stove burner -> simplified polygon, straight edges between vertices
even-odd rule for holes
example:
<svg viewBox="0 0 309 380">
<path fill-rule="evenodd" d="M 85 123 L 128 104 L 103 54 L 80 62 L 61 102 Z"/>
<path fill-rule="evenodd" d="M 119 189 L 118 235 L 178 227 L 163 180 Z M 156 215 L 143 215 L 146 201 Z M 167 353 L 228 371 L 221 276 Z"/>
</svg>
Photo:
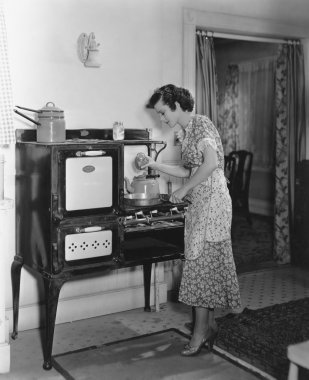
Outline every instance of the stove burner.
<svg viewBox="0 0 309 380">
<path fill-rule="evenodd" d="M 171 207 L 168 211 L 164 212 L 156 210 L 150 210 L 148 215 L 143 212 L 145 211 L 138 211 L 133 214 L 135 215 L 128 215 L 121 218 L 121 222 L 124 227 L 135 226 L 135 227 L 156 226 L 161 227 L 164 225 L 178 221 L 183 221 L 185 216 L 186 207 L 181 211 L 176 207 Z"/>
</svg>

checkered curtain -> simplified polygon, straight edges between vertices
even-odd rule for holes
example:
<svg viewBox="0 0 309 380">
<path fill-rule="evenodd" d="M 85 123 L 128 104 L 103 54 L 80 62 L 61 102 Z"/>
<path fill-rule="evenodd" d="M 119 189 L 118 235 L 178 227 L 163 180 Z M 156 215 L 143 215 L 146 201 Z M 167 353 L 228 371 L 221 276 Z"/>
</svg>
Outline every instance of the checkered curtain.
<svg viewBox="0 0 309 380">
<path fill-rule="evenodd" d="M 13 105 L 12 90 L 10 73 L 9 69 L 8 54 L 7 39 L 5 21 L 4 13 L 2 4 L 0 2 L 0 145 L 15 143 L 15 136 L 13 120 Z"/>
</svg>

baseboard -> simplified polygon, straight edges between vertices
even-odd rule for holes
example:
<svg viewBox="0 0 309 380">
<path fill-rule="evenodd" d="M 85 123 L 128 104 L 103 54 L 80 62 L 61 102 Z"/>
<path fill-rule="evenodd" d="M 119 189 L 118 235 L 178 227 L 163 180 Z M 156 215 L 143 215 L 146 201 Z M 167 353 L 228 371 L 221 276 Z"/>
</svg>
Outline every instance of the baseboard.
<svg viewBox="0 0 309 380">
<path fill-rule="evenodd" d="M 0 344 L 0 374 L 4 374 L 9 372 L 10 370 L 10 345 L 7 340 L 7 342 L 3 343 Z"/>
<path fill-rule="evenodd" d="M 268 216 L 273 216 L 274 210 L 274 204 L 268 201 L 266 201 L 258 199 L 250 198 L 249 201 L 249 209 L 251 213 Z"/>
<path fill-rule="evenodd" d="M 9 335 L 9 320 L 7 316 L 5 318 L 5 340 L 6 342 L 10 342 Z"/>
<path fill-rule="evenodd" d="M 57 324 L 95 317 L 128 310 L 144 307 L 144 286 L 136 286 L 111 291 L 98 293 L 80 297 L 64 298 L 59 300 L 57 312 L 56 323 Z M 44 309 L 43 305 L 34 304 L 20 307 L 19 312 L 19 321 L 18 330 L 20 331 L 37 328 L 43 325 L 44 317 Z M 158 297 L 160 303 L 165 303 L 167 299 L 167 286 L 165 282 L 160 282 L 158 285 L 159 296 Z M 10 332 L 13 328 L 12 323 L 12 308 L 6 311 L 10 321 Z M 154 285 L 151 286 L 150 301 L 151 305 L 154 306 Z"/>
</svg>

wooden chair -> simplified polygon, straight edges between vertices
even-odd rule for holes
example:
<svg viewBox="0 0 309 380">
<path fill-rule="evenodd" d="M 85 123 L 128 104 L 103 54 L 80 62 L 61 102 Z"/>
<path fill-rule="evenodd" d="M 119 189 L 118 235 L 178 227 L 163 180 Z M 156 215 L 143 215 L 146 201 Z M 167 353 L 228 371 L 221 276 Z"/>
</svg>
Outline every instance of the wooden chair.
<svg viewBox="0 0 309 380">
<path fill-rule="evenodd" d="M 299 366 L 304 368 L 309 369 L 309 340 L 304 342 L 292 345 L 289 345 L 287 349 L 287 355 L 290 362 L 288 380 L 298 380 L 298 368 Z"/>
<path fill-rule="evenodd" d="M 253 156 L 252 152 L 244 150 L 239 150 L 237 151 L 233 151 L 227 156 L 236 159 L 236 164 L 235 173 L 231 185 L 231 195 L 234 211 L 239 210 L 245 213 L 246 219 L 251 226 L 252 222 L 251 217 L 249 209 L 249 193 Z"/>
<path fill-rule="evenodd" d="M 224 156 L 224 173 L 227 180 L 227 186 L 231 195 L 232 192 L 233 182 L 235 177 L 236 161 L 235 157 L 229 156 Z"/>
</svg>

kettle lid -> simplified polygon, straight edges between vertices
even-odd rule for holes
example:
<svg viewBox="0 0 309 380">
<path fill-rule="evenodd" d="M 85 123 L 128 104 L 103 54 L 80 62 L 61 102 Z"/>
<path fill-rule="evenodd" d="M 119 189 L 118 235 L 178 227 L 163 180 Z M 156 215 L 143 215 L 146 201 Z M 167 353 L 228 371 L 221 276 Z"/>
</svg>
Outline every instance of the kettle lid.
<svg viewBox="0 0 309 380">
<path fill-rule="evenodd" d="M 59 117 L 63 117 L 64 115 L 64 111 L 61 109 L 55 106 L 56 105 L 52 102 L 47 102 L 46 105 L 39 110 L 39 117 L 50 117 L 54 116 Z"/>
</svg>

